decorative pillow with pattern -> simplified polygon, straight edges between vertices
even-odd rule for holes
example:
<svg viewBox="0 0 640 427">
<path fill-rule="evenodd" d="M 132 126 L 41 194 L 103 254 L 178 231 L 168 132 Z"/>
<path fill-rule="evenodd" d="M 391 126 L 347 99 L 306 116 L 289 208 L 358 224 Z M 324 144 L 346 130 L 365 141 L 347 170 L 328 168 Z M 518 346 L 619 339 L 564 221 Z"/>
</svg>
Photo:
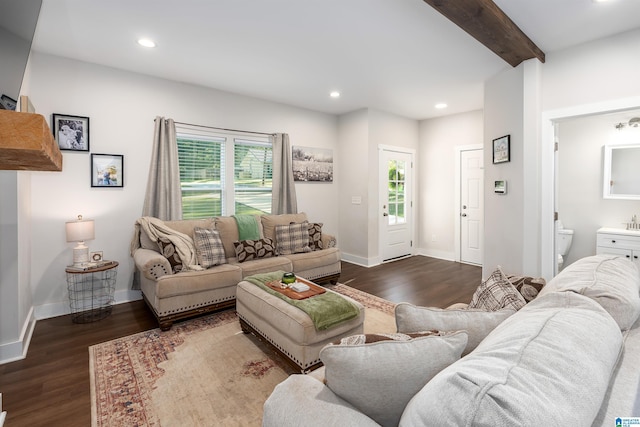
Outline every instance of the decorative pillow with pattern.
<svg viewBox="0 0 640 427">
<path fill-rule="evenodd" d="M 309 233 L 309 223 L 306 221 L 302 223 L 295 223 L 288 225 L 279 225 L 275 226 L 276 244 L 277 255 L 286 255 L 300 253 L 311 252 L 311 249 L 309 245 L 310 240 Z"/>
<path fill-rule="evenodd" d="M 219 234 L 217 230 L 194 227 L 194 241 L 196 249 L 196 253 L 199 264 L 206 269 L 218 265 L 227 263 L 223 245 Z"/>
<path fill-rule="evenodd" d="M 309 223 L 309 245 L 312 251 L 319 250 L 323 250 L 322 233 L 322 229 L 323 223 Z"/>
<path fill-rule="evenodd" d="M 477 289 L 474 294 L 468 308 L 477 308 L 489 311 L 496 311 L 505 308 L 511 308 L 518 310 L 526 305 L 525 299 L 511 283 L 499 267 L 494 270 L 494 271 Z"/>
<path fill-rule="evenodd" d="M 544 278 L 535 278 L 526 276 L 522 276 L 508 275 L 507 277 L 510 282 L 520 293 L 524 298 L 526 302 L 530 302 L 537 296 L 541 289 L 545 286 L 546 282 Z"/>
<path fill-rule="evenodd" d="M 276 256 L 275 247 L 272 240 L 268 238 L 253 240 L 243 240 L 234 242 L 234 246 L 237 259 L 240 263 L 254 259 L 265 258 Z"/>
<path fill-rule="evenodd" d="M 458 360 L 467 343 L 467 332 L 442 333 L 432 331 L 424 333 L 417 333 L 415 339 L 408 334 L 362 335 L 342 339 L 343 344 L 325 346 L 320 353 L 320 358 L 325 366 L 326 385 L 337 395 L 348 402 L 382 426 L 397 426 L 404 409 L 413 396 L 440 371 Z"/>
<path fill-rule="evenodd" d="M 171 268 L 174 274 L 182 271 L 183 267 L 183 263 L 179 255 L 176 251 L 175 245 L 166 237 L 159 237 L 157 241 L 158 246 L 161 254 L 169 261 Z"/>
</svg>

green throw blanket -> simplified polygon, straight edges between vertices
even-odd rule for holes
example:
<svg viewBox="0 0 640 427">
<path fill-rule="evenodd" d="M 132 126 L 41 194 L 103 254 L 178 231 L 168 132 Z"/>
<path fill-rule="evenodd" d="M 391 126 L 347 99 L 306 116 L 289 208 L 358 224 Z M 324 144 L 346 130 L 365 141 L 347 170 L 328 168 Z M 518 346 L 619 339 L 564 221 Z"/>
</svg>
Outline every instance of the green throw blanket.
<svg viewBox="0 0 640 427">
<path fill-rule="evenodd" d="M 232 215 L 236 222 L 238 227 L 239 237 L 239 241 L 246 240 L 256 240 L 260 239 L 260 233 L 256 215 Z"/>
<path fill-rule="evenodd" d="M 308 314 L 315 326 L 316 330 L 325 330 L 335 326 L 343 322 L 357 317 L 359 313 L 359 308 L 338 294 L 328 291 L 322 294 L 301 300 L 294 300 L 266 286 L 265 283 L 273 281 L 280 281 L 284 272 L 282 271 L 259 274 L 246 277 L 244 280 L 256 285 L 267 292 L 278 297 Z"/>
</svg>

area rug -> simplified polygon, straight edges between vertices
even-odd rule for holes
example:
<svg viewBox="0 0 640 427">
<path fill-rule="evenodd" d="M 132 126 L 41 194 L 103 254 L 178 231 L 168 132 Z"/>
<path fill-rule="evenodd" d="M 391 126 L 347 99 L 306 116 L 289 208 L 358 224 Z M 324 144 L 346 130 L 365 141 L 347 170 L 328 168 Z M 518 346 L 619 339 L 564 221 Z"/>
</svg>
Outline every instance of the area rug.
<svg viewBox="0 0 640 427">
<path fill-rule="evenodd" d="M 92 408 L 92 427 L 139 426 L 261 426 L 263 404 L 275 386 L 293 372 L 284 361 L 253 336 L 242 333 L 235 310 L 227 310 L 187 321 L 176 323 L 169 331 L 151 330 L 92 346 L 89 349 Z M 365 332 L 396 332 L 393 314 L 394 304 L 345 285 L 337 284 L 328 288 L 357 300 L 365 306 Z"/>
</svg>

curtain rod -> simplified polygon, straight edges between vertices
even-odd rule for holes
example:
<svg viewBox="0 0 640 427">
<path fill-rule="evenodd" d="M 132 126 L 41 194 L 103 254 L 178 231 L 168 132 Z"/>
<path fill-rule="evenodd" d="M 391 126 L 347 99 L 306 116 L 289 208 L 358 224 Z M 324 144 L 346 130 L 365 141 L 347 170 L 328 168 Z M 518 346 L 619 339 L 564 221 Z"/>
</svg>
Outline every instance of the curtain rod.
<svg viewBox="0 0 640 427">
<path fill-rule="evenodd" d="M 241 130 L 224 128 L 209 126 L 195 124 L 191 124 L 182 122 L 174 121 L 175 124 L 205 128 L 221 130 L 231 132 L 235 132 L 248 133 L 266 135 L 271 136 L 276 134 L 274 133 L 269 133 L 250 131 Z"/>
</svg>

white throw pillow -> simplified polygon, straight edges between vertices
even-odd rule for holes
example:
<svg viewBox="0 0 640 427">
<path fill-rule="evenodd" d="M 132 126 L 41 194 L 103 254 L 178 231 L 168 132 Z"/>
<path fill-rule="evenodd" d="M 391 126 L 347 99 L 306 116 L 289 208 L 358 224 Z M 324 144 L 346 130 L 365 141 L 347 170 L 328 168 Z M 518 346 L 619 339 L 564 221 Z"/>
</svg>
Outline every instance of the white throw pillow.
<svg viewBox="0 0 640 427">
<path fill-rule="evenodd" d="M 463 332 L 444 334 L 436 332 L 437 335 L 422 336 L 402 341 L 398 340 L 388 340 L 371 343 L 358 343 L 358 339 L 348 338 L 345 342 L 356 342 L 354 344 L 328 345 L 321 350 L 320 357 L 325 366 L 326 385 L 337 395 L 383 426 L 397 426 L 403 411 L 409 401 L 432 377 L 458 359 L 467 342 L 467 334 Z"/>
</svg>

